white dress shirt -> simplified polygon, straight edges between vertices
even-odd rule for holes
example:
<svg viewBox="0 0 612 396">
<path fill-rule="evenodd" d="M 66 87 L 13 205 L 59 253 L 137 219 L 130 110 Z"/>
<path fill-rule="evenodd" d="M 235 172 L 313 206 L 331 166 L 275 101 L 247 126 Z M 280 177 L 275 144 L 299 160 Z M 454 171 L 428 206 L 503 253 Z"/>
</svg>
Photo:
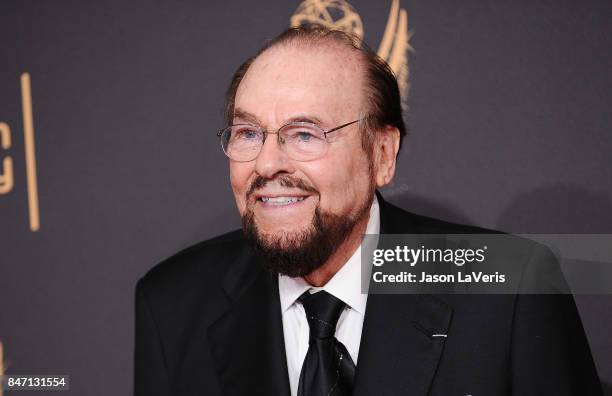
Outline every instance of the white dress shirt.
<svg viewBox="0 0 612 396">
<path fill-rule="evenodd" d="M 333 295 L 344 302 L 346 306 L 338 321 L 335 336 L 347 349 L 354 363 L 357 364 L 359 348 L 367 299 L 367 294 L 361 294 L 361 245 L 350 258 L 330 280 L 323 287 L 313 289 L 321 289 Z M 279 290 L 281 306 L 284 337 L 290 386 L 292 396 L 297 396 L 300 374 L 302 365 L 307 353 L 309 342 L 309 327 L 303 306 L 297 299 L 306 291 L 313 287 L 302 278 L 295 278 L 279 275 Z M 378 200 L 374 197 L 366 230 L 366 234 L 379 234 L 380 226 L 380 218 Z"/>
</svg>

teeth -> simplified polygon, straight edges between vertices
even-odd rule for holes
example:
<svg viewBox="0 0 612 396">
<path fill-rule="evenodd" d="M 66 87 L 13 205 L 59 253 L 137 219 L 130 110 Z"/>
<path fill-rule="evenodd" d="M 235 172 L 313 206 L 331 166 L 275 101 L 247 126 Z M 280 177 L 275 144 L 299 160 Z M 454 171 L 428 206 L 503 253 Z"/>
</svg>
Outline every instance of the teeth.
<svg viewBox="0 0 612 396">
<path fill-rule="evenodd" d="M 273 205 L 285 205 L 298 202 L 304 200 L 304 197 L 284 197 L 280 196 L 282 197 L 261 197 L 262 202 Z"/>
</svg>

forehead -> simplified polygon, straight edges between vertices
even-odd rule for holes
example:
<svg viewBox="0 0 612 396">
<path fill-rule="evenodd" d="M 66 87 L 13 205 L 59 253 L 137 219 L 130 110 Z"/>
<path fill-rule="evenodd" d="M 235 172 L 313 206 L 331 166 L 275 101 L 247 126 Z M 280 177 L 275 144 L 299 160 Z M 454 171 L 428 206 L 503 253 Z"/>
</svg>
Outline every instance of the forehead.
<svg viewBox="0 0 612 396">
<path fill-rule="evenodd" d="M 235 107 L 253 114 L 262 122 L 279 125 L 286 120 L 301 115 L 312 115 L 327 123 L 342 122 L 349 118 L 355 118 L 362 108 L 363 86 L 364 81 L 362 67 L 357 54 L 349 49 L 338 45 L 305 45 L 296 44 L 274 47 L 266 51 L 255 60 L 242 80 L 236 94 Z"/>
</svg>

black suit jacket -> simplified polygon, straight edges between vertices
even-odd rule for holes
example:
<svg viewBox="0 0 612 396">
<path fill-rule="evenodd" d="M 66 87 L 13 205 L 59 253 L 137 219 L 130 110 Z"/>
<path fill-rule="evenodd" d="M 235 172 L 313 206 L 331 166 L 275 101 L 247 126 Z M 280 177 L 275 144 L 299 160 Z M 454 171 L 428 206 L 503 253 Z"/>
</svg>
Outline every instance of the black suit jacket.
<svg viewBox="0 0 612 396">
<path fill-rule="evenodd" d="M 367 304 L 355 380 L 354 396 L 377 395 L 462 395 L 601 395 L 601 387 L 573 298 L 567 295 L 369 295 Z M 139 281 L 136 290 L 135 395 L 208 395 L 212 396 L 265 395 L 290 395 L 277 278 L 263 271 L 239 230 L 191 247 L 156 266 Z M 452 224 L 408 213 L 387 203 L 379 196 L 381 219 L 381 233 L 484 233 L 480 229 Z M 448 334 L 447 338 L 431 337 L 436 333 Z"/>
</svg>

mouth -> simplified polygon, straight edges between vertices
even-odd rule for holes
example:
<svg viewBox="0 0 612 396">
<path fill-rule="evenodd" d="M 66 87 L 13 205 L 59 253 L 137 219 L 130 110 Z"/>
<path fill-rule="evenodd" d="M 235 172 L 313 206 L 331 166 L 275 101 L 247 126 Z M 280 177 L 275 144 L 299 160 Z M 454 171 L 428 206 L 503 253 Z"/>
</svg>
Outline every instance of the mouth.
<svg viewBox="0 0 612 396">
<path fill-rule="evenodd" d="M 261 196 L 257 198 L 257 201 L 267 206 L 284 206 L 296 204 L 305 200 L 308 196 Z"/>
<path fill-rule="evenodd" d="M 263 232 L 275 233 L 293 231 L 312 222 L 312 217 L 316 202 L 314 198 L 315 196 L 303 191 L 296 190 L 284 191 L 279 189 L 275 191 L 270 190 L 257 192 L 251 197 L 252 204 L 251 209 L 258 227 Z"/>
<path fill-rule="evenodd" d="M 303 201 L 306 198 L 304 197 L 284 196 L 280 196 L 278 197 L 262 197 L 261 196 L 260 201 L 266 204 L 273 205 L 287 205 Z"/>
</svg>

